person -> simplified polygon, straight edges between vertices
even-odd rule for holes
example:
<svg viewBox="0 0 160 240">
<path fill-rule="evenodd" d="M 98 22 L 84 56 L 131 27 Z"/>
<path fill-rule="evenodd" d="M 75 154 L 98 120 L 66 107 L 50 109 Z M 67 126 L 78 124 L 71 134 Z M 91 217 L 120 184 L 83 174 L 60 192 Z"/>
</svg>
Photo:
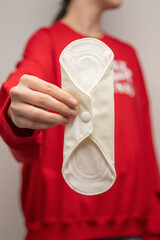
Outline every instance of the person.
<svg viewBox="0 0 160 240">
<path fill-rule="evenodd" d="M 122 0 L 64 0 L 59 14 L 54 24 L 37 30 L 29 40 L 25 48 L 22 60 L 18 62 L 16 69 L 3 84 L 0 91 L 0 134 L 9 147 L 16 160 L 22 163 L 22 189 L 21 193 L 22 207 L 25 218 L 25 222 L 27 229 L 26 240 L 60 240 L 127 239 L 160 240 L 160 192 L 159 175 L 152 140 L 149 107 L 149 102 L 145 85 L 137 55 L 133 47 L 105 33 L 101 27 L 100 21 L 102 13 L 106 10 L 121 6 Z M 75 119 L 77 115 L 76 107 L 79 103 L 75 96 L 61 89 L 61 79 L 59 57 L 62 51 L 70 42 L 85 37 L 90 37 L 99 39 L 111 48 L 114 54 L 114 86 L 115 108 L 115 166 L 117 174 L 117 178 L 113 186 L 107 192 L 93 196 L 86 196 L 73 191 L 65 182 L 62 176 L 61 171 L 63 156 L 63 139 L 65 126 L 71 119 Z"/>
</svg>

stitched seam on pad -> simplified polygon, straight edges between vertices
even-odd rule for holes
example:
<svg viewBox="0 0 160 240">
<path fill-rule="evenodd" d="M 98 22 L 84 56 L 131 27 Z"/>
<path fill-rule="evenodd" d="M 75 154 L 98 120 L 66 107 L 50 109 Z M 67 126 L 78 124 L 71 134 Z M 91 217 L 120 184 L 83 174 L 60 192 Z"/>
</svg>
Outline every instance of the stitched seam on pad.
<svg viewBox="0 0 160 240">
<path fill-rule="evenodd" d="M 81 53 L 80 56 L 79 54 L 77 58 L 82 57 L 84 57 L 87 53 L 87 56 L 95 58 L 97 60 L 98 60 L 99 65 L 101 68 L 102 69 L 100 77 L 96 82 L 91 88 L 89 91 L 87 91 L 81 90 L 83 91 L 88 94 L 88 93 L 92 91 L 92 89 L 94 89 L 95 86 L 99 83 L 101 79 L 104 75 L 107 69 L 107 67 L 104 67 L 104 63 L 106 66 L 104 59 L 101 55 L 98 54 L 101 59 L 99 59 L 96 55 L 91 52 L 87 51 L 89 52 L 82 53 L 83 52 L 78 52 L 76 53 Z M 75 71 L 77 74 L 79 80 L 79 75 L 78 66 L 74 66 L 75 70 Z M 75 59 L 76 64 L 78 60 L 80 60 Z M 102 62 L 103 60 L 103 64 Z"/>
<path fill-rule="evenodd" d="M 90 94 L 103 79 L 105 75 L 107 75 L 111 68 L 112 66 L 113 68 L 113 63 L 111 60 L 110 62 L 106 68 L 106 69 L 100 79 L 94 87 L 87 93 L 86 93 L 80 88 L 79 87 L 72 79 L 72 76 L 71 78 L 70 74 L 67 69 L 66 69 L 64 64 L 63 63 L 62 61 L 61 63 L 61 67 L 62 67 L 64 71 L 67 75 L 70 80 L 74 85 L 75 86 L 77 86 L 75 87 L 81 91 L 81 92 L 87 96 L 89 96 L 89 92 Z"/>
<path fill-rule="evenodd" d="M 89 94 L 87 94 L 80 88 L 71 80 L 70 75 L 67 70 L 65 70 L 64 66 L 61 65 L 61 67 L 62 67 L 64 72 L 66 73 L 70 81 L 74 86 L 74 87 L 80 91 L 81 93 L 89 98 L 90 98 Z"/>
<path fill-rule="evenodd" d="M 88 132 L 87 135 L 84 136 L 76 143 L 71 151 L 64 156 L 68 155 L 66 156 L 68 156 L 65 161 L 64 164 L 63 169 L 65 165 L 66 166 L 67 163 L 69 158 L 73 152 L 82 141 L 86 138 L 92 134 L 92 132 Z"/>
<path fill-rule="evenodd" d="M 79 171 L 80 175 L 75 174 L 77 175 L 73 175 L 77 177 L 75 178 L 78 178 L 85 183 L 86 183 L 86 181 L 100 180 L 103 179 L 106 174 L 107 170 L 102 173 L 102 175 L 98 174 L 93 175 L 95 176 L 94 180 L 93 177 L 94 176 L 89 174 L 88 175 L 81 173 L 78 169 L 78 173 Z M 70 166 L 74 173 L 74 169 L 72 165 Z M 90 177 L 92 176 L 92 178 L 87 178 L 87 176 L 91 176 Z M 77 169 L 77 168 L 78 167 L 74 168 Z M 105 160 L 105 155 L 104 158 Z M 108 164 L 107 165 L 108 167 Z M 110 170 L 110 167 L 109 168 Z M 97 176 L 98 175 L 100 176 Z"/>
<path fill-rule="evenodd" d="M 84 139 L 79 142 L 70 153 L 67 158 L 67 160 L 66 160 L 64 165 L 63 168 L 64 170 L 69 160 L 71 155 L 75 150 L 79 144 L 81 142 L 86 138 L 90 136 L 91 135 L 87 135 Z M 106 159 L 106 157 L 102 149 L 100 149 L 102 148 L 98 146 L 100 145 L 96 143 L 92 137 L 90 137 L 99 148 L 101 151 L 105 159 Z M 110 164 L 108 164 L 108 160 L 106 161 L 107 163 L 107 165 L 115 177 L 115 170 L 114 172 Z M 98 178 L 95 179 L 100 180 L 105 176 L 106 172 L 106 170 L 103 175 L 102 175 Z M 76 175 L 76 177 L 77 177 L 81 180 L 85 182 L 83 177 L 82 179 L 81 177 Z M 89 181 L 93 181 L 93 179 L 86 179 Z M 73 171 L 72 164 L 71 166 L 71 167 Z"/>
<path fill-rule="evenodd" d="M 90 177 L 90 181 L 92 176 L 92 180 L 94 176 L 95 179 L 97 179 L 101 172 L 102 175 L 101 168 L 100 169 L 99 173 L 93 174 L 86 174 L 79 170 L 79 168 L 78 168 L 76 163 L 75 156 L 72 161 L 73 162 L 74 162 L 71 166 L 73 165 L 73 168 L 71 167 L 74 171 L 74 168 L 80 175 L 88 180 L 87 176 L 89 176 Z M 100 166 L 99 162 L 96 158 L 96 160 L 98 164 L 98 166 Z M 91 139 L 89 136 L 85 139 L 89 138 Z M 82 142 L 85 140 L 84 138 L 84 140 Z"/>
<path fill-rule="evenodd" d="M 106 69 L 106 70 L 100 80 L 99 82 L 98 80 L 98 82 L 95 87 L 96 87 L 98 83 L 102 80 L 105 74 L 107 74 L 109 69 L 110 69 L 110 65 L 113 65 L 111 64 L 113 61 L 114 55 L 111 49 L 105 44 L 101 41 L 96 39 L 90 38 L 85 38 L 85 41 L 95 41 L 97 45 L 99 45 L 101 48 L 103 44 L 103 48 L 104 47 L 111 53 L 111 57 L 110 61 L 108 65 L 108 69 Z M 69 48 L 72 46 L 73 46 L 79 42 L 79 43 L 84 41 L 84 39 L 78 39 L 80 40 L 75 40 L 75 41 L 70 43 L 62 52 L 60 56 L 60 62 L 61 66 L 68 76 L 74 85 L 84 94 L 88 96 L 85 92 L 84 92 L 71 80 L 70 75 L 66 70 L 63 63 L 62 58 L 63 54 L 65 54 L 65 53 L 68 49 Z M 95 88 L 91 89 L 91 92 L 93 89 Z"/>
<path fill-rule="evenodd" d="M 74 172 L 78 173 L 79 175 L 76 174 L 76 178 L 78 175 L 79 179 L 83 180 L 81 179 L 89 181 L 97 180 L 101 178 L 101 176 L 99 172 L 95 174 L 85 174 L 79 170 L 77 166 L 76 167 L 75 157 L 72 161 L 72 164 L 70 164 L 70 167 L 73 171 Z"/>
<path fill-rule="evenodd" d="M 98 53 L 95 54 L 95 51 L 94 53 L 90 51 L 82 51 L 84 52 L 80 51 L 77 51 L 76 54 L 81 54 L 77 56 L 73 56 L 76 58 L 78 58 L 86 55 L 86 54 L 90 56 L 94 57 L 99 60 L 99 58 L 97 58 L 100 57 L 103 62 L 104 64 L 105 62 L 105 66 L 106 64 L 104 58 Z M 106 66 L 104 67 L 107 68 Z M 96 56 L 98 55 L 98 57 Z M 108 65 L 110 65 L 109 63 Z M 77 59 L 76 60 L 77 62 Z"/>
<path fill-rule="evenodd" d="M 112 187 L 116 179 L 116 176 L 115 176 L 110 184 L 102 190 L 98 192 L 96 191 L 97 192 L 92 191 L 94 192 L 87 192 L 89 191 L 85 192 L 81 191 L 78 189 L 74 187 L 76 186 L 72 185 L 73 184 L 69 181 L 68 180 L 68 179 L 65 174 L 64 175 L 62 171 L 63 176 L 65 180 L 72 189 L 77 192 L 82 194 L 89 195 L 97 195 L 102 193 L 106 191 Z M 83 180 L 85 179 L 78 178 L 80 177 L 76 175 L 77 178 L 81 180 L 81 182 L 85 183 L 86 185 L 86 181 Z M 90 181 L 93 182 L 93 179 Z"/>
<path fill-rule="evenodd" d="M 103 154 L 105 159 L 107 159 L 107 162 L 110 169 L 115 176 L 114 165 L 112 168 L 112 165 L 108 162 L 108 158 L 111 162 L 113 161 L 109 159 L 111 158 L 107 156 L 106 155 L 100 145 L 97 140 L 95 140 L 92 136 L 90 137 L 95 143 L 96 144 L 97 144 Z"/>
<path fill-rule="evenodd" d="M 78 190 L 80 189 L 74 188 L 76 187 L 72 185 L 65 176 L 64 174 L 63 176 L 64 178 L 67 183 L 70 187 L 70 188 L 79 193 L 85 195 L 89 196 L 96 195 L 100 194 L 105 192 L 112 187 L 115 181 L 115 179 L 113 179 L 113 181 L 106 187 L 102 190 L 98 192 L 97 191 L 95 192 L 96 191 L 91 192 L 85 191 L 87 192 L 83 191 L 85 192 Z"/>
<path fill-rule="evenodd" d="M 104 79 L 105 75 L 107 75 L 109 71 L 110 71 L 113 66 L 113 62 L 111 62 L 109 66 L 108 67 L 108 68 L 104 73 L 98 83 L 93 87 L 89 93 L 91 94 L 92 90 L 93 92 L 95 88 L 96 90 L 97 85 Z"/>
<path fill-rule="evenodd" d="M 68 49 L 69 48 L 73 45 L 73 46 L 79 42 L 79 43 L 85 40 L 84 39 L 86 40 L 84 41 L 90 41 L 97 42 L 95 43 L 101 47 L 102 44 L 103 46 L 104 47 L 109 51 L 111 52 L 112 56 L 113 59 L 114 55 L 111 49 L 103 42 L 97 39 L 91 38 L 84 38 L 82 39 L 75 40 L 75 41 L 70 43 L 62 52 L 62 54 L 66 52 Z"/>
</svg>

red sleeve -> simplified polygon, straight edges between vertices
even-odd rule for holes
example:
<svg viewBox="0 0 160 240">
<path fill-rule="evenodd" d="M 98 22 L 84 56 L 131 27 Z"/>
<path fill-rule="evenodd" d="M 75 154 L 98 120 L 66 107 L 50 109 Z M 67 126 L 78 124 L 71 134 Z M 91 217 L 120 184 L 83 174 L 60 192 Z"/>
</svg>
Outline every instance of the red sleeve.
<svg viewBox="0 0 160 240">
<path fill-rule="evenodd" d="M 141 130 L 140 134 L 142 141 L 142 145 L 144 160 L 144 169 L 146 178 L 147 194 L 146 216 L 147 216 L 145 223 L 143 240 L 156 240 L 160 239 L 160 176 L 157 161 L 153 144 L 151 124 L 150 109 L 150 105 L 149 103 L 147 91 L 142 73 L 138 59 L 136 54 L 134 51 L 135 59 L 135 71 L 137 82 L 137 89 L 139 89 L 137 97 L 137 106 L 138 110 L 139 120 L 141 124 Z"/>
<path fill-rule="evenodd" d="M 33 75 L 47 81 L 51 81 L 53 77 L 53 73 L 52 68 L 53 70 L 52 52 L 51 43 L 50 30 L 46 28 L 43 28 L 39 30 L 31 37 L 26 45 L 23 55 L 23 59 L 17 64 L 16 69 L 8 78 L 7 81 L 2 84 L 0 91 L 0 134 L 10 149 L 17 161 L 24 162 L 24 163 L 28 162 L 32 162 L 40 158 L 40 149 L 42 137 L 42 130 L 37 130 L 30 132 L 26 129 L 19 129 L 14 126 L 7 118 L 7 114 L 6 113 L 10 100 L 9 92 L 11 88 L 18 84 L 20 77 L 24 74 L 28 74 Z"/>
</svg>

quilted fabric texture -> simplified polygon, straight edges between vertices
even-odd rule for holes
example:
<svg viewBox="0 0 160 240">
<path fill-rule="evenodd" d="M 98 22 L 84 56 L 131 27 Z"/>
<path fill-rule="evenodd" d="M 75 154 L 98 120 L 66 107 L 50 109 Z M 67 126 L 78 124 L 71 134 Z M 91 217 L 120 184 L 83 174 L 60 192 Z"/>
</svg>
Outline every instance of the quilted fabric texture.
<svg viewBox="0 0 160 240">
<path fill-rule="evenodd" d="M 116 178 L 116 174 L 114 164 L 114 99 L 113 76 L 113 61 L 114 57 L 113 53 L 109 47 L 99 40 L 92 38 L 84 38 L 71 42 L 62 52 L 59 59 L 61 67 L 62 88 L 72 94 L 79 102 L 76 108 L 78 114 L 75 119 L 71 119 L 65 128 L 64 141 L 63 158 L 62 175 L 69 186 L 75 191 L 85 195 L 93 195 L 102 193 L 109 189 L 113 184 Z"/>
</svg>

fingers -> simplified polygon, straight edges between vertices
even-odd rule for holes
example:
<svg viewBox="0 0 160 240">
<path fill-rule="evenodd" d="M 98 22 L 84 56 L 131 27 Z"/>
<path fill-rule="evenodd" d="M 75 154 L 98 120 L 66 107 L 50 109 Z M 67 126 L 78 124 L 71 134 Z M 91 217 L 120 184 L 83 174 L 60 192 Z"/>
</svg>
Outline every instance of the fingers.
<svg viewBox="0 0 160 240">
<path fill-rule="evenodd" d="M 55 126 L 61 124 L 66 124 L 69 120 L 70 117 L 76 117 L 77 113 L 75 108 L 78 103 L 76 99 L 72 95 L 56 86 L 52 84 L 42 80 L 36 77 L 28 75 L 23 75 L 20 80 L 17 86 L 14 87 L 10 90 L 11 102 L 7 112 L 8 116 L 12 119 L 13 123 L 20 128 L 43 129 Z M 55 112 L 55 113 L 50 112 L 46 110 L 51 110 Z"/>
<path fill-rule="evenodd" d="M 17 127 L 22 128 L 26 128 L 35 130 L 38 129 L 46 129 L 56 126 L 56 123 L 53 124 L 41 122 L 34 121 L 30 119 L 25 118 L 21 116 L 14 116 L 13 120 L 12 120 Z"/>
<path fill-rule="evenodd" d="M 30 104 L 47 110 L 48 109 L 52 110 L 66 117 L 75 117 L 77 114 L 76 110 L 72 109 L 68 106 L 52 97 L 46 94 L 28 89 L 24 91 L 23 92 L 22 86 L 20 89 L 19 87 L 18 94 L 17 92 L 15 93 L 13 88 L 11 95 L 13 96 L 13 94 L 17 94 L 17 99 L 17 100 L 21 101 L 25 103 L 29 103 Z"/>
<path fill-rule="evenodd" d="M 62 89 L 61 89 L 55 85 L 47 82 L 38 78 L 34 76 L 26 75 L 26 74 L 22 76 L 20 80 L 20 84 L 26 85 L 32 90 L 46 94 L 69 106 L 74 107 L 76 106 L 78 102 L 77 101 L 72 95 Z"/>
<path fill-rule="evenodd" d="M 46 126 L 52 127 L 57 125 L 60 124 L 66 124 L 69 120 L 69 119 L 59 114 L 52 113 L 39 108 L 37 108 L 33 106 L 28 104 L 16 102 L 18 103 L 11 103 L 10 108 L 12 119 L 12 120 L 15 124 L 17 126 L 21 128 L 25 128 L 38 129 L 39 126 L 43 124 L 43 128 Z M 31 127 L 31 122 L 34 125 L 32 126 Z M 12 113 L 12 112 L 14 112 L 13 116 Z"/>
</svg>

